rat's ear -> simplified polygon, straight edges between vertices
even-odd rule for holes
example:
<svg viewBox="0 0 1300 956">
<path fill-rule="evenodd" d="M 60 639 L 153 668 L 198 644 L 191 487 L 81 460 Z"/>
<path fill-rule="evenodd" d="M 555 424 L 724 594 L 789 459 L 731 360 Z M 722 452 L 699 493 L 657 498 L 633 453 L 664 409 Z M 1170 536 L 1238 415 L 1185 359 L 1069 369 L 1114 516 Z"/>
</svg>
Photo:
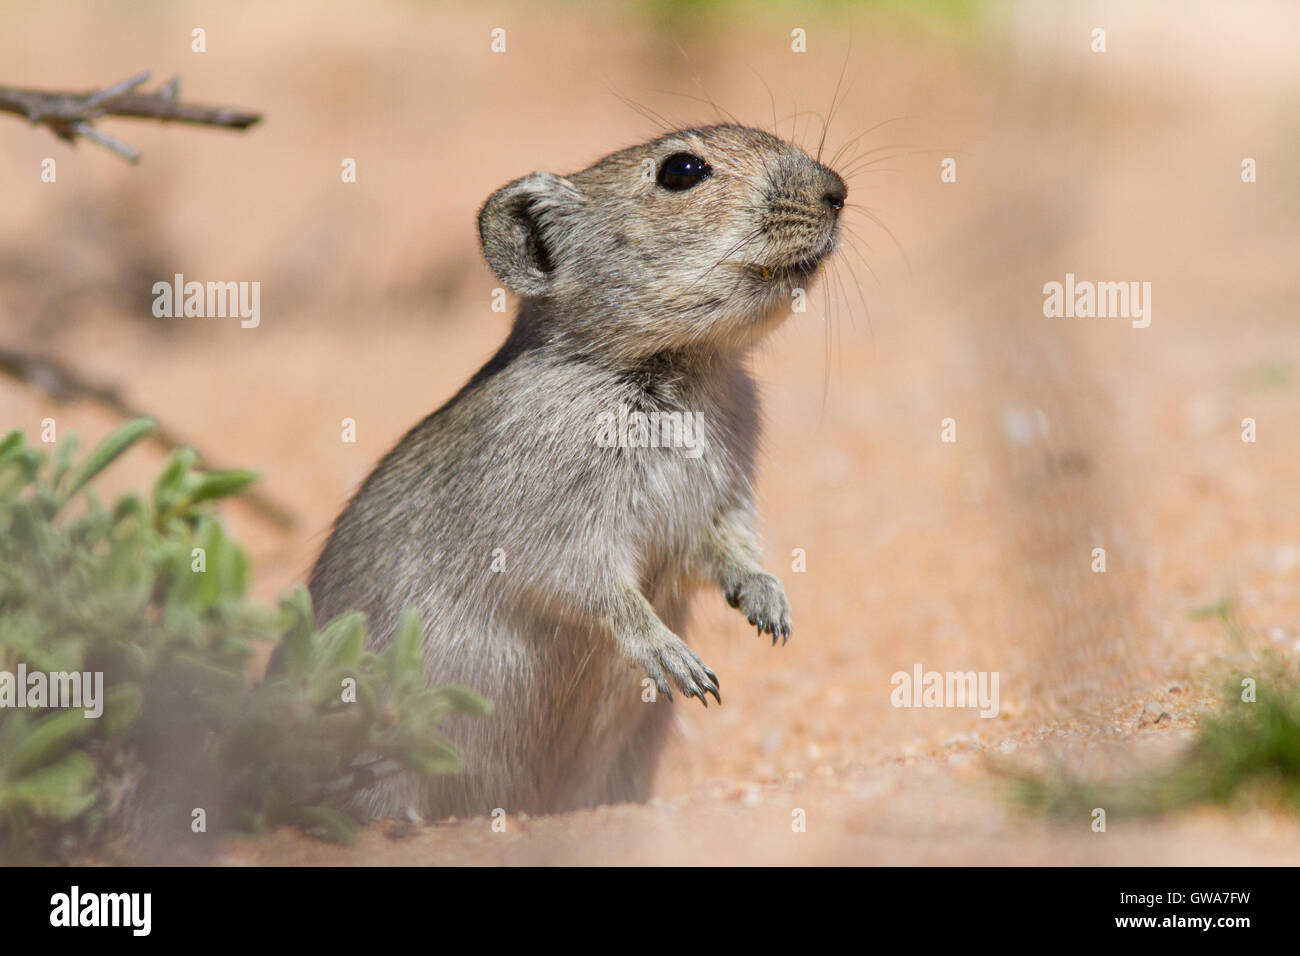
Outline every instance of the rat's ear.
<svg viewBox="0 0 1300 956">
<path fill-rule="evenodd" d="M 537 172 L 514 181 L 495 192 L 481 208 L 478 217 L 481 246 L 486 261 L 502 284 L 518 295 L 529 297 L 544 296 L 550 291 L 557 262 L 556 245 L 563 228 L 558 221 L 579 197 L 576 188 L 566 179 L 547 173 Z"/>
</svg>

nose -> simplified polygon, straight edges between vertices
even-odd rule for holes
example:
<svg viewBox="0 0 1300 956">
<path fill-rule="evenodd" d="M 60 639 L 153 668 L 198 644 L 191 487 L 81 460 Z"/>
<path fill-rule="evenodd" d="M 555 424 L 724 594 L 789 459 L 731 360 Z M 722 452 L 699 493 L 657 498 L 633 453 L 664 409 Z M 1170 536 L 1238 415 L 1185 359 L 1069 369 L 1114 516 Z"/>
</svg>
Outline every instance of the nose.
<svg viewBox="0 0 1300 956">
<path fill-rule="evenodd" d="M 847 195 L 847 186 L 837 174 L 826 168 L 823 177 L 825 181 L 821 201 L 836 214 L 843 208 Z"/>
</svg>

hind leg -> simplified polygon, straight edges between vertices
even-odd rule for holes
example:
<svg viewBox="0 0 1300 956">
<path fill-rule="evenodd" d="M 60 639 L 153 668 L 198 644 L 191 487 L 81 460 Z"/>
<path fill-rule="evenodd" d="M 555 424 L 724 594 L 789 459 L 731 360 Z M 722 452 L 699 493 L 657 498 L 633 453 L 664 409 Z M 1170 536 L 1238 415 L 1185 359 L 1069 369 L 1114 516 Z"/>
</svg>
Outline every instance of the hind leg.
<svg viewBox="0 0 1300 956">
<path fill-rule="evenodd" d="M 673 704 L 661 697 L 657 702 L 643 705 L 651 710 L 625 743 L 617 756 L 610 764 L 595 790 L 591 801 L 593 805 L 627 802 L 643 803 L 650 798 L 660 757 L 669 735 L 674 719 Z"/>
</svg>

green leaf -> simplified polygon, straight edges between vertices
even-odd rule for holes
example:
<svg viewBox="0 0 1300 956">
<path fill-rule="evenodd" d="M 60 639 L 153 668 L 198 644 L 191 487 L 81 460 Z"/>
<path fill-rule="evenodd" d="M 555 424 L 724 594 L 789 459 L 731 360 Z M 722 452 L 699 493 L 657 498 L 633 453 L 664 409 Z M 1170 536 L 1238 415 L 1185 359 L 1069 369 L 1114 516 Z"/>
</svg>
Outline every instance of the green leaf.
<svg viewBox="0 0 1300 956">
<path fill-rule="evenodd" d="M 190 448 L 178 448 L 170 454 L 153 488 L 153 503 L 161 518 L 170 512 L 174 505 L 184 494 L 185 479 L 197 460 L 197 452 Z"/>
<path fill-rule="evenodd" d="M 314 621 L 310 594 L 304 586 L 299 584 L 290 595 L 283 597 L 281 601 L 282 637 L 275 653 L 283 673 L 289 676 L 298 677 L 305 675 L 310 660 Z"/>
<path fill-rule="evenodd" d="M 17 804 L 38 815 L 62 822 L 70 821 L 82 815 L 97 802 L 95 787 L 96 769 L 94 764 L 84 753 L 72 752 L 58 762 L 26 775 L 23 779 L 0 790 L 0 807 Z"/>
<path fill-rule="evenodd" d="M 95 731 L 96 721 L 86 716 L 81 708 L 53 713 L 37 720 L 26 736 L 14 749 L 4 769 L 4 777 L 15 781 L 40 766 L 50 763 L 60 757 L 74 741 Z"/>
<path fill-rule="evenodd" d="M 0 460 L 13 450 L 21 447 L 23 443 L 23 432 L 17 428 L 7 433 L 0 441 Z"/>
<path fill-rule="evenodd" d="M 152 418 L 139 418 L 127 423 L 105 439 L 91 454 L 71 483 L 62 500 L 67 501 L 132 445 L 151 432 L 157 424 Z"/>
<path fill-rule="evenodd" d="M 365 616 L 360 612 L 350 612 L 334 619 L 319 636 L 320 651 L 319 668 L 330 675 L 337 670 L 354 668 L 365 643 Z"/>
<path fill-rule="evenodd" d="M 227 469 L 203 473 L 197 484 L 189 493 L 187 497 L 190 504 L 223 497 L 239 492 L 256 480 L 260 475 L 256 471 L 241 469 Z"/>
<path fill-rule="evenodd" d="M 432 693 L 451 706 L 453 710 L 461 713 L 478 716 L 486 716 L 491 714 L 493 710 L 492 702 L 466 687 L 456 684 L 444 684 L 433 689 Z"/>
<path fill-rule="evenodd" d="M 134 683 L 122 683 L 115 686 L 106 692 L 102 719 L 105 733 L 112 736 L 122 733 L 134 723 L 143 707 L 143 692 L 139 685 Z"/>
<path fill-rule="evenodd" d="M 74 434 L 70 434 L 58 446 L 51 460 L 52 474 L 51 487 L 57 489 L 71 468 L 73 456 L 79 445 L 78 437 Z"/>
<path fill-rule="evenodd" d="M 441 742 L 420 742 L 406 754 L 408 760 L 419 770 L 426 774 L 434 775 L 460 772 L 463 766 L 463 760 L 459 752 L 449 744 Z"/>
<path fill-rule="evenodd" d="M 358 830 L 357 823 L 347 814 L 334 808 L 314 806 L 295 809 L 293 816 L 296 822 L 320 838 L 332 842 L 348 845 L 354 844 Z"/>
<path fill-rule="evenodd" d="M 424 625 L 421 615 L 413 608 L 405 608 L 391 643 L 385 651 L 385 659 L 388 679 L 395 684 L 399 683 L 404 676 L 414 673 L 423 681 L 422 647 L 424 636 Z"/>
</svg>

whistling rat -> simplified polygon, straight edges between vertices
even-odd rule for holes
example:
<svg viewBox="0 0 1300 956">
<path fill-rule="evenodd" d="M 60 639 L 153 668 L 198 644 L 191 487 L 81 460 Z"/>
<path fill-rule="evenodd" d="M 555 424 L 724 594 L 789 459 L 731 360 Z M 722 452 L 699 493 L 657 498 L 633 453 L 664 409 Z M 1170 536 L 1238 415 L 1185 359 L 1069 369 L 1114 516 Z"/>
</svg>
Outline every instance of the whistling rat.
<svg viewBox="0 0 1300 956">
<path fill-rule="evenodd" d="M 670 684 L 686 696 L 718 695 L 718 679 L 681 638 L 693 589 L 711 584 L 774 641 L 791 633 L 789 607 L 780 581 L 760 568 L 751 484 L 758 424 L 755 388 L 744 366 L 748 350 L 789 313 L 793 289 L 810 283 L 824 257 L 837 247 L 846 186 L 839 176 L 791 144 L 758 129 L 725 125 L 679 131 L 610 155 L 573 176 L 533 173 L 502 187 L 488 199 L 477 217 L 483 254 L 501 283 L 523 298 L 510 335 L 498 352 L 451 400 L 412 429 L 378 465 L 337 520 L 309 583 L 320 620 L 354 608 L 367 612 L 374 642 L 385 644 L 407 605 L 425 616 L 428 678 L 467 684 L 496 703 L 490 718 L 449 718 L 444 729 L 464 755 L 464 772 L 428 780 L 398 774 L 369 790 L 363 809 L 374 814 L 475 815 L 494 809 L 550 812 L 647 797 L 671 717 Z M 649 441 L 638 413 L 698 423 L 690 449 Z M 640 424 L 628 440 L 598 440 L 614 419 Z M 642 694 L 646 675 L 660 692 Z"/>
</svg>

